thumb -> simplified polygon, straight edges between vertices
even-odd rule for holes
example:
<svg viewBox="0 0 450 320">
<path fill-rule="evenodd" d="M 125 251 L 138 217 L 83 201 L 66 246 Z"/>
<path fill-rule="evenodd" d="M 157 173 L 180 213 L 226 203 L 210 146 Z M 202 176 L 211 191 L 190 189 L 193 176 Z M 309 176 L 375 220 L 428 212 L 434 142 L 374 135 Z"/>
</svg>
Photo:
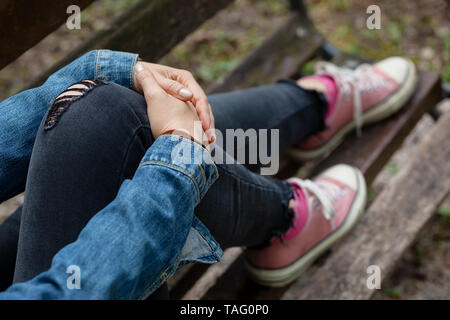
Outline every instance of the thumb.
<svg viewBox="0 0 450 320">
<path fill-rule="evenodd" d="M 187 88 L 183 85 L 180 82 L 163 77 L 158 77 L 157 75 L 156 79 L 162 88 L 164 90 L 169 94 L 183 101 L 188 101 L 192 99 L 193 95 L 192 91 Z"/>
</svg>

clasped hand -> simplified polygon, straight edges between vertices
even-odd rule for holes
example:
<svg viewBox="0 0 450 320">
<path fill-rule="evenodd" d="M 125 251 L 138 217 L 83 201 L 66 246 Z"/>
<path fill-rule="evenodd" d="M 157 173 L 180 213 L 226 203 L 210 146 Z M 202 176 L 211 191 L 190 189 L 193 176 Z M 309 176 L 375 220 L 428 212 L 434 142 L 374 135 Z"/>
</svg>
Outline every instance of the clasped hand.
<svg viewBox="0 0 450 320">
<path fill-rule="evenodd" d="M 205 145 L 214 142 L 215 138 L 214 131 L 214 118 L 206 94 L 189 71 L 178 69 L 156 64 L 139 61 L 136 63 L 134 75 L 135 90 L 144 95 L 147 105 L 147 111 L 153 136 L 155 139 L 165 132 L 173 131 L 181 135 L 191 136 L 198 142 Z"/>
</svg>

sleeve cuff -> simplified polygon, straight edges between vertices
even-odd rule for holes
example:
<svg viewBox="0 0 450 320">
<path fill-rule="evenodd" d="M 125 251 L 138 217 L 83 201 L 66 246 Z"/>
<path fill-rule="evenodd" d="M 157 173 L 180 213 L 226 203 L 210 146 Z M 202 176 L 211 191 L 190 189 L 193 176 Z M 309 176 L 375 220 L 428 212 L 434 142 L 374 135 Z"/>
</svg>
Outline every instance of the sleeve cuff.
<svg viewBox="0 0 450 320">
<path fill-rule="evenodd" d="M 96 78 L 103 78 L 110 81 L 126 87 L 131 89 L 135 89 L 134 84 L 134 69 L 136 62 L 138 58 L 138 54 L 117 51 L 105 50 L 98 50 L 97 53 L 96 74 Z"/>
<path fill-rule="evenodd" d="M 141 162 L 140 167 L 148 165 L 159 165 L 171 168 L 187 175 L 194 182 L 198 196 L 198 200 L 202 199 L 210 187 L 218 178 L 218 173 L 217 168 L 212 159 L 209 151 L 198 143 L 189 139 L 177 135 L 167 134 L 159 137 L 146 152 Z"/>
</svg>

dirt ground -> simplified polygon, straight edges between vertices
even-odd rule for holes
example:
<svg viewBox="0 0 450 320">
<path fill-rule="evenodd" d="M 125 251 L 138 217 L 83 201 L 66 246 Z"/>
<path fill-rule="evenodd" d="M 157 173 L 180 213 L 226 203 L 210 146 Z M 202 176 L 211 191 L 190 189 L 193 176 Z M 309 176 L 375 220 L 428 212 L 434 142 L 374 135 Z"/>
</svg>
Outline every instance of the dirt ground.
<svg viewBox="0 0 450 320">
<path fill-rule="evenodd" d="M 450 0 L 400 0 L 396 1 L 350 0 L 307 0 L 310 15 L 317 27 L 331 43 L 343 50 L 374 59 L 379 59 L 391 55 L 405 55 L 413 59 L 420 68 L 440 72 L 443 80 L 450 81 Z M 161 62 L 170 65 L 191 70 L 202 85 L 207 85 L 234 67 L 243 56 L 258 45 L 282 22 L 288 12 L 285 0 L 237 0 L 234 4 L 217 15 L 170 52 Z M 439 299 L 450 298 L 450 217 L 446 210 L 441 210 L 424 230 L 414 245 L 399 264 L 397 269 L 382 286 L 382 290 L 376 295 L 376 299 Z M 49 67 L 96 31 L 104 27 L 128 7 L 139 0 L 98 0 L 82 13 L 82 30 L 70 31 L 63 27 L 42 41 L 10 65 L 0 71 L 0 101 L 23 89 L 45 69 Z M 401 167 L 403 161 L 433 123 L 431 117 L 425 116 L 400 151 L 396 153 L 372 186 L 372 194 L 376 195 Z M 365 29 L 366 9 L 369 4 L 377 4 L 381 7 L 382 28 L 378 31 Z M 23 194 L 0 205 L 0 222 L 23 201 Z M 445 203 L 440 208 L 450 208 L 450 199 Z"/>
</svg>

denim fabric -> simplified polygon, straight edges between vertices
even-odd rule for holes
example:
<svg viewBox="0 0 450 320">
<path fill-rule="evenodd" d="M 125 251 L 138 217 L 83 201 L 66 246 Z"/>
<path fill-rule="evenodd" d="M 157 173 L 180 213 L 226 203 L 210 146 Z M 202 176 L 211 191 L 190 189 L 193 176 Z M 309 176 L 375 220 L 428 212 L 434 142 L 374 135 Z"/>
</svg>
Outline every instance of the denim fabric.
<svg viewBox="0 0 450 320">
<path fill-rule="evenodd" d="M 196 143 L 184 138 L 170 135 L 166 135 L 158 138 L 147 151 L 133 179 L 124 181 L 114 201 L 94 216 L 82 231 L 76 241 L 60 250 L 53 259 L 50 269 L 29 281 L 12 285 L 6 292 L 0 294 L 0 299 L 140 299 L 146 297 L 181 266 L 192 261 L 211 263 L 218 261 L 223 254 L 220 248 L 200 221 L 193 215 L 194 209 L 211 185 L 218 177 L 217 169 L 210 158 L 208 151 Z M 188 164 L 172 154 L 172 149 L 181 146 L 205 161 L 200 164 Z M 69 289 L 67 282 L 69 275 L 65 272 L 71 264 L 80 268 L 80 289 Z"/>
<path fill-rule="evenodd" d="M 96 50 L 87 53 L 53 74 L 47 80 L 42 86 L 24 91 L 0 102 L 0 203 L 24 190 L 26 174 L 34 142 L 40 123 L 52 101 L 61 92 L 72 84 L 83 79 L 103 78 L 129 88 L 134 88 L 133 77 L 134 64 L 139 56 L 129 53 L 105 50 Z"/>
</svg>

